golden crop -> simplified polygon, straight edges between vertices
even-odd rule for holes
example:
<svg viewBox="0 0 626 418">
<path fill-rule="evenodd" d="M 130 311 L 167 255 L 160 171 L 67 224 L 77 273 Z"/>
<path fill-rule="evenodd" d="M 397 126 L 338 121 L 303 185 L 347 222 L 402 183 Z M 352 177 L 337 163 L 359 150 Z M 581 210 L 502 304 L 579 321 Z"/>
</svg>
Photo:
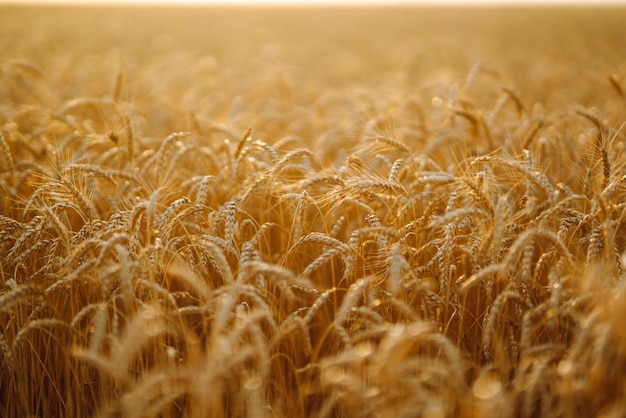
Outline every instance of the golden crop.
<svg viewBox="0 0 626 418">
<path fill-rule="evenodd" d="M 626 114 L 625 9 L 349 8 L 53 8 L 4 6 L 0 8 L 0 411 L 2 417 L 621 417 L 626 415 L 626 272 L 626 172 L 624 122 Z"/>
</svg>

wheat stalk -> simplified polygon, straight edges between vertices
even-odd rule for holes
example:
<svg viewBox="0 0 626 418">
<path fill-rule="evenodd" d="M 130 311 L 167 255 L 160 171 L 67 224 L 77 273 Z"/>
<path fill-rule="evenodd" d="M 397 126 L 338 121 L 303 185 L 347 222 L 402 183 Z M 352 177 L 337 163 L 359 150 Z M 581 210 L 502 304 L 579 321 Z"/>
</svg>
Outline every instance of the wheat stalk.
<svg viewBox="0 0 626 418">
<path fill-rule="evenodd" d="M 33 298 L 36 300 L 42 300 L 43 293 L 39 286 L 33 285 L 20 285 L 1 296 L 0 297 L 0 312 L 9 313 L 20 301 Z"/>
</svg>

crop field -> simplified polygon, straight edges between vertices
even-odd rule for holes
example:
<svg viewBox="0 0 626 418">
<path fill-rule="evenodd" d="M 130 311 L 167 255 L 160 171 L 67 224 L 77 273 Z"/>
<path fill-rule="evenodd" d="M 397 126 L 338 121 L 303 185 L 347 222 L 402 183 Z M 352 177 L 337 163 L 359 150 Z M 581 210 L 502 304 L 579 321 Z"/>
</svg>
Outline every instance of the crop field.
<svg viewBox="0 0 626 418">
<path fill-rule="evenodd" d="M 223 417 L 626 417 L 626 41 L 626 8 L 431 8 L 57 7 L 0 6 L 0 417 L 218 418 Z"/>
</svg>

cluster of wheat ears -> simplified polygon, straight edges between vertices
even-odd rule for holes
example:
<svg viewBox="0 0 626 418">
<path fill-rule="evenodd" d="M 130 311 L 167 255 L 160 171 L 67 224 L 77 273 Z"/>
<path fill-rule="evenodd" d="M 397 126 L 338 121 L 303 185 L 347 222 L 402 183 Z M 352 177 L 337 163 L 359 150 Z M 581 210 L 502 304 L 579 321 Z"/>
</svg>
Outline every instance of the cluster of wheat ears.
<svg viewBox="0 0 626 418">
<path fill-rule="evenodd" d="M 619 121 L 625 112 L 623 82 L 617 74 L 605 79 L 611 106 L 601 109 L 578 105 L 549 108 L 524 102 L 523 93 L 494 81 L 481 63 L 441 94 L 402 95 L 380 100 L 361 90 L 347 95 L 303 92 L 313 105 L 289 109 L 267 101 L 259 133 L 218 123 L 191 111 L 181 120 L 142 111 L 142 102 L 126 95 L 128 75 L 118 71 L 108 91 L 98 96 L 68 97 L 57 76 L 27 61 L 11 60 L 3 64 L 0 146 L 0 415 L 10 417 L 362 417 L 623 416 L 626 406 L 626 303 L 625 274 L 626 182 L 625 137 Z M 249 120 L 244 105 L 234 103 L 230 114 Z M 327 126 L 332 117 L 343 118 L 344 132 Z M 150 123 L 175 129 L 148 134 Z M 225 100 L 213 84 L 211 101 Z M 314 132 L 306 138 L 289 132 Z"/>
</svg>

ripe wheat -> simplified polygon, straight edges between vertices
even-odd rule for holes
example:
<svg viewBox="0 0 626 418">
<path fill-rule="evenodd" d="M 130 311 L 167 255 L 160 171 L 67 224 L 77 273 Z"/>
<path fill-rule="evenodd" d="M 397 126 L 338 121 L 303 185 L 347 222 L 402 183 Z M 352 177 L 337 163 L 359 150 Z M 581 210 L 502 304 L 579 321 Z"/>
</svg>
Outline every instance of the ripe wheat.
<svg viewBox="0 0 626 418">
<path fill-rule="evenodd" d="M 166 10 L 122 8 L 96 10 L 6 6 L 0 18 L 3 57 L 0 84 L 0 416 L 191 417 L 483 417 L 621 416 L 626 409 L 625 340 L 626 187 L 624 74 L 613 58 L 626 55 L 621 39 L 624 10 L 467 10 L 460 14 L 432 9 L 256 9 Z"/>
</svg>

